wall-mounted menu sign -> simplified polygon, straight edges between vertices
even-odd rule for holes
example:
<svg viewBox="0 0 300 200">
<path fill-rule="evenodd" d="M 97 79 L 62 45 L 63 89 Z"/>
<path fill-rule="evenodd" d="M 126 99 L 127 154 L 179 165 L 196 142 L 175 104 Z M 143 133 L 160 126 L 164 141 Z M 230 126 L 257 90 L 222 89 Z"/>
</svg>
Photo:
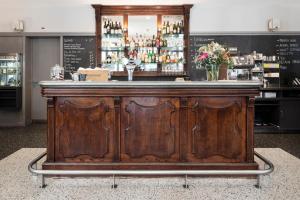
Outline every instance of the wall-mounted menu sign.
<svg viewBox="0 0 300 200">
<path fill-rule="evenodd" d="M 65 77 L 66 79 L 70 78 L 70 77 L 69 73 L 75 71 L 80 67 L 95 67 L 96 63 L 96 57 L 95 53 L 96 49 L 96 41 L 95 36 L 67 36 L 63 37 L 63 65 L 65 69 Z"/>
<path fill-rule="evenodd" d="M 239 54 L 242 55 L 251 54 L 254 50 L 258 53 L 262 53 L 267 56 L 278 56 L 281 67 L 281 80 L 283 85 L 287 85 L 291 83 L 292 79 L 296 77 L 300 77 L 300 35 L 190 35 L 190 60 L 191 60 L 189 69 L 191 77 L 195 74 L 197 74 L 197 70 L 195 70 L 193 61 L 198 48 L 213 41 L 217 42 L 229 48 L 232 47 L 237 47 Z"/>
</svg>

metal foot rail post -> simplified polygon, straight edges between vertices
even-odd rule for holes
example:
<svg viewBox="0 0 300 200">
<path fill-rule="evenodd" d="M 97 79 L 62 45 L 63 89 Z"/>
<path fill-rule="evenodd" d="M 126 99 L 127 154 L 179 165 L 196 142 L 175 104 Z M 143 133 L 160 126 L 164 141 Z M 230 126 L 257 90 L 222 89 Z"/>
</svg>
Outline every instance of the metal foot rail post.
<svg viewBox="0 0 300 200">
<path fill-rule="evenodd" d="M 249 170 L 45 170 L 34 168 L 33 167 L 38 161 L 46 155 L 46 152 L 45 152 L 30 162 L 28 166 L 28 170 L 33 174 L 42 175 L 42 187 L 45 187 L 45 175 L 104 175 L 113 175 L 113 183 L 112 188 L 116 188 L 118 184 L 115 184 L 115 175 L 185 175 L 185 188 L 188 188 L 187 179 L 187 175 L 257 175 L 257 182 L 256 187 L 259 188 L 261 187 L 261 183 L 260 176 L 270 174 L 274 169 L 273 163 L 268 160 L 264 157 L 256 152 L 254 152 L 256 157 L 262 160 L 265 164 L 269 166 L 267 169 Z"/>
<path fill-rule="evenodd" d="M 41 175 L 41 188 L 45 188 L 46 187 L 45 180 L 45 175 Z"/>
<path fill-rule="evenodd" d="M 115 188 L 114 189 L 118 187 L 118 186 L 115 181 L 115 174 L 113 174 L 113 183 L 111 187 L 111 188 Z"/>
<path fill-rule="evenodd" d="M 182 186 L 187 189 L 188 187 L 189 189 L 189 186 L 187 182 L 188 182 L 187 178 L 188 179 L 187 173 L 185 176 L 185 184 Z"/>
</svg>

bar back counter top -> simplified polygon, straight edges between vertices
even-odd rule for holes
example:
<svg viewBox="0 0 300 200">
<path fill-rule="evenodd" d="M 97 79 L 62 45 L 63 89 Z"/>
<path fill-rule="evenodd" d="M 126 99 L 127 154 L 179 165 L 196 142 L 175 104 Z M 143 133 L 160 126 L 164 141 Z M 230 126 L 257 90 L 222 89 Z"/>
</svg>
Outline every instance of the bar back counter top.
<svg viewBox="0 0 300 200">
<path fill-rule="evenodd" d="M 184 82 L 150 82 L 134 81 L 84 82 L 62 81 L 41 81 L 42 96 L 48 97 L 48 131 L 47 158 L 43 165 L 44 169 L 150 169 L 257 169 L 257 165 L 254 161 L 253 128 L 255 96 L 259 95 L 260 82 L 250 81 Z"/>
</svg>

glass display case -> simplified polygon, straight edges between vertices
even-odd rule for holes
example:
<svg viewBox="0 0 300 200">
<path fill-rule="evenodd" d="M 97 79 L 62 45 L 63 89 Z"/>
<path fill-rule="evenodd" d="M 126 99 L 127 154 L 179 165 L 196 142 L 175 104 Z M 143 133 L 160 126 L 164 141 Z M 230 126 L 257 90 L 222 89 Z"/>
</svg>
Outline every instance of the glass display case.
<svg viewBox="0 0 300 200">
<path fill-rule="evenodd" d="M 162 26 L 158 28 L 156 15 L 138 16 L 132 15 L 134 16 L 128 16 L 128 28 L 123 28 L 123 16 L 102 16 L 102 28 L 103 32 L 102 36 L 101 61 L 102 67 L 107 68 L 112 72 L 119 72 L 125 70 L 122 62 L 122 58 L 140 59 L 141 63 L 140 66 L 136 69 L 137 71 L 148 72 L 159 72 L 170 75 L 184 73 L 184 65 L 185 61 L 184 56 L 184 30 L 183 15 L 166 15 L 162 16 Z"/>
<path fill-rule="evenodd" d="M 185 57 L 184 48 L 185 50 L 184 35 L 184 20 L 183 15 L 165 15 L 163 16 L 162 17 L 162 31 L 161 29 L 162 40 L 165 41 L 165 46 L 161 47 L 161 51 L 160 51 L 162 58 L 163 56 L 162 68 L 162 72 L 167 73 L 177 73 L 184 72 Z"/>
<path fill-rule="evenodd" d="M 0 87 L 4 86 L 7 87 L 11 86 L 12 87 L 20 87 L 21 85 L 21 77 L 22 65 L 21 58 L 22 58 L 21 54 L 11 53 L 7 53 L 9 54 L 0 54 Z"/>
<path fill-rule="evenodd" d="M 0 56 L 0 109 L 20 109 L 22 104 L 22 56 L 21 54 L 13 53 L 4 53 L 6 54 L 1 53 Z"/>
<path fill-rule="evenodd" d="M 125 38 L 123 24 L 123 16 L 102 16 L 102 38 L 101 43 L 102 41 L 101 47 L 102 45 L 101 52 L 101 65 L 102 67 L 107 68 L 111 71 L 124 71 L 123 66 L 122 68 L 121 60 L 125 55 Z"/>
<path fill-rule="evenodd" d="M 111 71 L 113 76 L 127 76 L 126 69 L 122 62 L 122 58 L 126 58 L 135 60 L 139 60 L 141 64 L 135 68 L 134 76 L 187 76 L 189 33 L 189 20 L 188 18 L 191 5 L 173 6 L 110 6 L 94 5 L 96 13 L 97 57 L 97 65 L 102 67 L 107 68 Z"/>
</svg>

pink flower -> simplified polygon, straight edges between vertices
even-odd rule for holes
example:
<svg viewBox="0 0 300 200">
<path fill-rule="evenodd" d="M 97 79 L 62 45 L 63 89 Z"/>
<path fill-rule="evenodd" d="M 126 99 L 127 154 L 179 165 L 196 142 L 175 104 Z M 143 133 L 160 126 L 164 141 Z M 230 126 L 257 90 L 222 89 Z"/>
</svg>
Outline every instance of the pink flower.
<svg viewBox="0 0 300 200">
<path fill-rule="evenodd" d="M 201 61 L 207 58 L 208 57 L 208 53 L 205 53 L 201 54 L 198 58 L 199 61 Z"/>
</svg>

